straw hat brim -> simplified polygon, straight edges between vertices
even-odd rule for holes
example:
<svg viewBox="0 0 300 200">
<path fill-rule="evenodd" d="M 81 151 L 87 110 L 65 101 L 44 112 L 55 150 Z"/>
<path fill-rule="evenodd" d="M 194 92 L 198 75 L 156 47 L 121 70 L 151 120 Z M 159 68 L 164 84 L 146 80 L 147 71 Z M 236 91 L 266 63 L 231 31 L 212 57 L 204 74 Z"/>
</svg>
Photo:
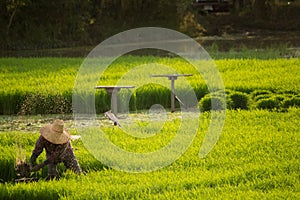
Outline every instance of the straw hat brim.
<svg viewBox="0 0 300 200">
<path fill-rule="evenodd" d="M 63 144 L 67 143 L 70 139 L 70 135 L 67 130 L 64 129 L 62 133 L 58 133 L 54 131 L 53 132 L 52 125 L 50 124 L 41 128 L 40 131 L 41 135 L 48 141 L 54 144 Z"/>
</svg>

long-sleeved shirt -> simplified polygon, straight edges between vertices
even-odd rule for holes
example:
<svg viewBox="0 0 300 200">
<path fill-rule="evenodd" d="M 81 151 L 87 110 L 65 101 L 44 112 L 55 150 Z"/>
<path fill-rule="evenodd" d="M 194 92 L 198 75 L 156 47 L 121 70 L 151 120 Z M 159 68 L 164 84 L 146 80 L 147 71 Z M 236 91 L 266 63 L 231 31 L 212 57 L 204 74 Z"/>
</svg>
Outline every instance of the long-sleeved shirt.
<svg viewBox="0 0 300 200">
<path fill-rule="evenodd" d="M 70 142 L 68 142 L 64 144 L 54 144 L 48 141 L 41 135 L 38 139 L 36 143 L 30 159 L 30 163 L 35 164 L 36 160 L 36 159 L 42 152 L 45 147 L 46 152 L 46 156 L 47 160 L 46 159 L 45 164 L 49 164 L 49 163 L 53 164 L 57 164 L 66 160 L 71 160 L 75 158 Z"/>
</svg>

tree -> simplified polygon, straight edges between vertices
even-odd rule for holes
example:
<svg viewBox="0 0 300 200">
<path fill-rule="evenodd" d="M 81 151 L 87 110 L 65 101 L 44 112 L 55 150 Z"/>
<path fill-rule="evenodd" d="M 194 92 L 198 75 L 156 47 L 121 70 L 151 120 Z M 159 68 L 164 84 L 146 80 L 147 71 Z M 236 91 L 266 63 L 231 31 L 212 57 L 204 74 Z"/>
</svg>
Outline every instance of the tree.
<svg viewBox="0 0 300 200">
<path fill-rule="evenodd" d="M 270 10 L 270 1 L 268 0 L 253 0 L 253 8 L 256 18 L 260 19 L 264 19 L 269 16 L 268 15 L 268 14 Z"/>
<path fill-rule="evenodd" d="M 7 0 L 9 1 L 5 1 L 7 13 L 8 15 L 8 20 L 9 18 L 6 30 L 6 34 L 8 37 L 10 29 L 13 22 L 15 16 L 19 8 L 21 8 L 21 7 L 26 5 L 26 2 L 23 0 Z"/>
</svg>

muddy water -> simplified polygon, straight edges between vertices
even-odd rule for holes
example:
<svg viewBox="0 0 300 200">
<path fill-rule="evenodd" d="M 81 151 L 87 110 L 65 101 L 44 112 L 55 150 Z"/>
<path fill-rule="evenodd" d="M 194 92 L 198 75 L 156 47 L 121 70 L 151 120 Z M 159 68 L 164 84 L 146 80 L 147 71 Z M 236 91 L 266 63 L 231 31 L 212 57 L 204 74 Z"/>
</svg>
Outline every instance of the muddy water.
<svg viewBox="0 0 300 200">
<path fill-rule="evenodd" d="M 216 47 L 220 51 L 251 49 L 279 48 L 296 48 L 296 49 L 300 47 L 300 31 L 276 31 L 254 30 L 249 31 L 245 30 L 244 31 L 240 31 L 233 34 L 227 34 L 212 36 L 203 36 L 195 38 L 205 49 L 211 49 L 211 47 Z M 15 51 L 6 51 L 0 50 L 0 57 L 5 57 L 9 56 L 18 57 L 22 56 L 23 57 L 41 57 L 45 56 L 50 57 L 85 57 L 96 45 L 95 46 L 73 47 L 68 48 L 48 49 L 29 50 Z M 161 56 L 165 56 L 165 52 L 157 51 L 144 51 L 141 53 Z M 137 54 L 140 55 L 141 51 Z"/>
<path fill-rule="evenodd" d="M 300 48 L 300 31 L 289 32 L 281 31 L 272 32 L 268 31 L 258 30 L 256 31 L 243 31 L 239 33 L 231 34 L 226 34 L 219 36 L 206 36 L 195 38 L 199 43 L 205 47 L 213 46 L 213 44 L 217 45 L 220 51 L 228 51 L 233 49 L 238 50 L 245 49 L 243 48 L 254 49 L 277 48 L 287 47 L 288 48 Z"/>
</svg>

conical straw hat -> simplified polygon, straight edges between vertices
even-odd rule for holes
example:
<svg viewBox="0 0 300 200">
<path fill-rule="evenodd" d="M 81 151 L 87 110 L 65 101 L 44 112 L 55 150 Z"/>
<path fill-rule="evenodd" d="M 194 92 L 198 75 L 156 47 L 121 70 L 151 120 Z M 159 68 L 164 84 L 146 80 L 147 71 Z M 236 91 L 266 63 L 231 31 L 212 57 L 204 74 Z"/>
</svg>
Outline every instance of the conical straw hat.
<svg viewBox="0 0 300 200">
<path fill-rule="evenodd" d="M 67 143 L 70 139 L 70 135 L 64 127 L 64 123 L 63 120 L 55 120 L 53 123 L 45 126 L 40 129 L 40 132 L 43 137 L 50 142 L 54 144 L 63 144 Z"/>
</svg>

